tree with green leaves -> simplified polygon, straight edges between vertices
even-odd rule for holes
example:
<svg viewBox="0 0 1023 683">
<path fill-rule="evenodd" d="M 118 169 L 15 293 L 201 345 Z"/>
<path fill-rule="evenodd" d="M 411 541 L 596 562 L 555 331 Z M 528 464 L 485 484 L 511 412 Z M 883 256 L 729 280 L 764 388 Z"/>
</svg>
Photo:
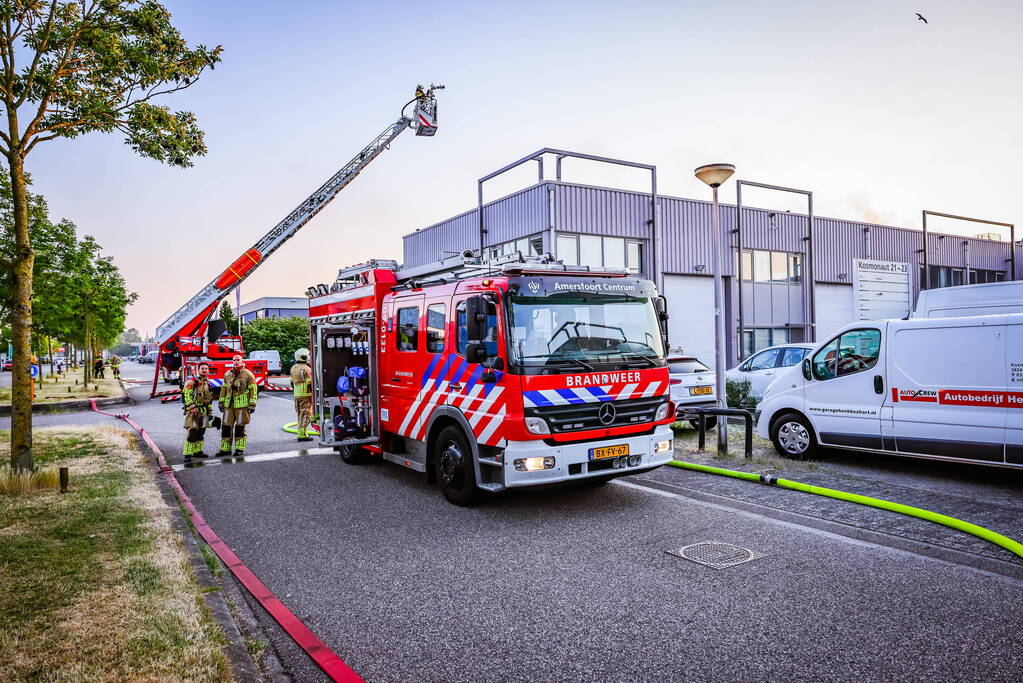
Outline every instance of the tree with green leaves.
<svg viewBox="0 0 1023 683">
<path fill-rule="evenodd" d="M 297 348 L 309 348 L 309 325 L 306 317 L 281 317 L 257 318 L 243 325 L 243 340 L 246 351 L 250 353 L 256 350 L 275 350 L 279 352 L 282 364 L 282 368 L 291 366 L 289 361 L 293 360 L 294 354 Z"/>
<path fill-rule="evenodd" d="M 113 346 L 110 349 L 113 354 L 120 356 L 127 356 L 135 353 L 135 345 L 142 343 L 142 336 L 136 328 L 129 328 L 118 335 Z"/>
<path fill-rule="evenodd" d="M 29 228 L 31 207 L 27 196 L 26 159 L 38 144 L 59 138 L 73 139 L 91 132 L 120 132 L 135 153 L 183 168 L 206 151 L 203 134 L 191 112 L 171 110 L 154 102 L 159 98 L 187 88 L 221 59 L 221 47 L 189 46 L 171 22 L 171 15 L 161 3 L 151 0 L 0 0 L 0 96 L 6 115 L 6 126 L 0 125 L 0 152 L 6 160 L 13 198 L 14 261 L 3 264 L 13 275 L 12 330 L 14 349 L 11 462 L 14 469 L 32 468 L 31 393 L 29 369 L 33 315 L 32 307 L 34 252 Z"/>
<path fill-rule="evenodd" d="M 220 319 L 225 322 L 228 331 L 232 334 L 239 334 L 238 320 L 227 300 L 224 300 L 219 310 Z"/>
</svg>

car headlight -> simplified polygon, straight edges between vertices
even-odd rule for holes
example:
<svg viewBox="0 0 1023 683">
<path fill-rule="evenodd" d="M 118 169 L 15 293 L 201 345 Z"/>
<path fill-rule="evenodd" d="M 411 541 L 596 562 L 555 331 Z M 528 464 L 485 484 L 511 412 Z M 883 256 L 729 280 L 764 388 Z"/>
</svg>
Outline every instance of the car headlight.
<svg viewBox="0 0 1023 683">
<path fill-rule="evenodd" d="M 546 435 L 550 434 L 550 430 L 548 424 L 543 418 L 537 417 L 526 417 L 524 421 L 527 431 L 533 434 L 542 435 Z"/>
<path fill-rule="evenodd" d="M 659 406 L 656 411 L 654 421 L 660 421 L 665 419 L 668 417 L 671 405 L 671 401 L 666 401 Z"/>
</svg>

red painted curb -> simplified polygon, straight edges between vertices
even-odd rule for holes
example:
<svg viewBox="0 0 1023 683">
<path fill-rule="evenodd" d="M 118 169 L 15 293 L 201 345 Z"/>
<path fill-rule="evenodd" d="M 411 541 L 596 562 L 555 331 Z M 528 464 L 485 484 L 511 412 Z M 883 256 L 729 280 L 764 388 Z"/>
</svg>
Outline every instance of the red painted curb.
<svg viewBox="0 0 1023 683">
<path fill-rule="evenodd" d="M 127 414 L 115 414 L 100 410 L 92 400 L 92 409 L 96 412 L 123 420 L 135 430 L 156 455 L 161 471 L 166 477 L 184 509 L 189 512 L 194 526 L 204 540 L 251 594 L 332 680 L 348 683 L 362 683 L 363 679 L 324 643 L 269 590 L 212 529 L 206 522 L 183 489 L 165 459 L 161 451 L 145 430 L 130 419 Z"/>
</svg>

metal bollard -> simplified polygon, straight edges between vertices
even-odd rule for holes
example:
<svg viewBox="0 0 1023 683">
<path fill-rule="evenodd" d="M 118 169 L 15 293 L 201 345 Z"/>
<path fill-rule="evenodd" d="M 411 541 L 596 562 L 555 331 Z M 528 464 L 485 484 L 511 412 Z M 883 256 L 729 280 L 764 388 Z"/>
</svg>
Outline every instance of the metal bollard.
<svg viewBox="0 0 1023 683">
<path fill-rule="evenodd" d="M 698 451 L 702 452 L 705 450 L 706 432 L 706 418 L 705 414 L 701 412 L 698 416 Z"/>
<path fill-rule="evenodd" d="M 59 467 L 60 493 L 67 493 L 69 484 L 69 471 L 68 467 Z"/>
</svg>

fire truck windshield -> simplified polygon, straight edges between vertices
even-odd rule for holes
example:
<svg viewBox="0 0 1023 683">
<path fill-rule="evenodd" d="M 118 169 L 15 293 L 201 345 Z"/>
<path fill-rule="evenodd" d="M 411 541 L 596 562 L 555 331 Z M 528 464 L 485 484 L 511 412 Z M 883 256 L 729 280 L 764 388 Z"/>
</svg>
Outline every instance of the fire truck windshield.
<svg viewBox="0 0 1023 683">
<path fill-rule="evenodd" d="M 650 298 L 572 292 L 537 296 L 513 294 L 509 297 L 510 319 L 510 362 L 527 374 L 554 369 L 564 372 L 577 372 L 613 366 L 646 367 L 664 366 L 664 352 L 656 314 Z"/>
</svg>

